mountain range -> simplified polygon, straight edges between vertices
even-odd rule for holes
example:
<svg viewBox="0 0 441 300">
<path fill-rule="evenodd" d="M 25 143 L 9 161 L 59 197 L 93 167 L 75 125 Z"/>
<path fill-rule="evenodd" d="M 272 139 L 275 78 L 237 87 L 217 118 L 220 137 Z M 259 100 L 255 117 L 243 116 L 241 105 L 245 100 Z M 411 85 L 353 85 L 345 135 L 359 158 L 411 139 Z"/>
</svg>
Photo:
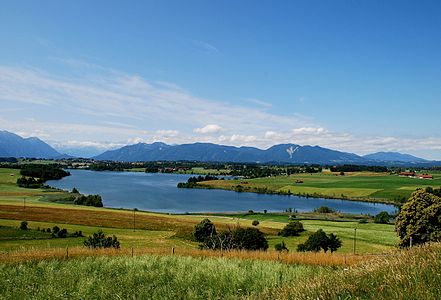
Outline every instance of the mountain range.
<svg viewBox="0 0 441 300">
<path fill-rule="evenodd" d="M 141 143 L 125 146 L 115 150 L 109 150 L 93 158 L 97 160 L 122 161 L 128 162 L 143 161 L 176 161 L 180 160 L 191 161 L 220 162 L 290 163 L 295 164 L 352 164 L 375 165 L 397 166 L 404 165 L 441 165 L 441 162 L 431 161 L 405 154 L 393 152 L 380 152 L 363 156 L 329 149 L 318 146 L 304 146 L 293 144 L 282 144 L 276 145 L 264 150 L 253 147 L 239 147 L 219 145 L 210 143 L 199 143 L 176 145 L 170 145 L 163 143 L 158 142 L 150 144 Z"/>
<path fill-rule="evenodd" d="M 441 165 L 441 162 L 430 161 L 407 154 L 392 152 L 380 152 L 361 156 L 351 153 L 343 152 L 316 146 L 303 146 L 295 144 L 283 144 L 275 145 L 265 150 L 253 147 L 238 147 L 221 145 L 209 143 L 199 143 L 176 145 L 170 145 L 160 142 L 156 142 L 151 144 L 141 143 L 125 146 L 115 150 L 109 150 L 92 158 L 98 160 L 121 161 L 127 162 L 144 161 L 180 161 L 225 162 L 283 163 L 302 164 L 350 164 L 383 165 L 391 166 L 396 165 L 419 165 L 424 166 Z M 22 157 L 45 158 L 68 158 L 68 155 L 62 154 L 43 141 L 35 137 L 25 138 L 7 131 L 0 131 L 0 157 Z"/>
<path fill-rule="evenodd" d="M 35 137 L 23 138 L 13 133 L 6 131 L 0 131 L 0 157 L 20 157 L 43 158 L 58 158 L 63 156 L 61 154 L 50 146 L 38 138 Z"/>
</svg>

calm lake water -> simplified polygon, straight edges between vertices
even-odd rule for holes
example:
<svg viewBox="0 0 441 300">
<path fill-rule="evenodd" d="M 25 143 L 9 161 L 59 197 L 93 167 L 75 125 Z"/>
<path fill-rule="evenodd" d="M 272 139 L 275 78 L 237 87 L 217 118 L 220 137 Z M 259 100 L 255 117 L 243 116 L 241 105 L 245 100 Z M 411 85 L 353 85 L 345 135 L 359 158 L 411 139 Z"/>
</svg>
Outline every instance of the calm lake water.
<svg viewBox="0 0 441 300">
<path fill-rule="evenodd" d="M 83 194 L 101 194 L 105 207 L 122 208 L 136 208 L 149 211 L 173 213 L 198 212 L 232 212 L 253 210 L 262 212 L 265 208 L 268 212 L 277 212 L 284 211 L 288 208 L 293 208 L 300 212 L 311 211 L 321 206 L 327 206 L 341 212 L 350 213 L 361 213 L 374 215 L 382 211 L 395 212 L 395 207 L 391 205 L 351 201 L 316 198 L 309 198 L 294 196 L 270 195 L 251 193 L 238 193 L 233 191 L 200 189 L 180 189 L 176 187 L 177 183 L 186 181 L 193 175 L 125 172 L 101 172 L 82 170 L 69 170 L 71 175 L 60 180 L 48 181 L 48 185 L 70 191 L 74 186 Z"/>
</svg>

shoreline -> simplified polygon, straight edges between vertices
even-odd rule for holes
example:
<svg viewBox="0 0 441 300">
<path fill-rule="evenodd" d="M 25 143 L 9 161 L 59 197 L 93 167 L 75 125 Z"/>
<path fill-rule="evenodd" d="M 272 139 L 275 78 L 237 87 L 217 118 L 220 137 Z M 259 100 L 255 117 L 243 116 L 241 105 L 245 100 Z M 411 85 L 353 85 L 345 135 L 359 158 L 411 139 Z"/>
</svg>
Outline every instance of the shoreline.
<svg viewBox="0 0 441 300">
<path fill-rule="evenodd" d="M 272 195 L 289 196 L 294 196 L 306 198 L 342 200 L 358 202 L 364 202 L 377 204 L 381 204 L 394 205 L 397 209 L 405 203 L 398 203 L 394 201 L 382 198 L 371 198 L 341 197 L 336 197 L 328 195 L 318 194 L 300 194 L 275 191 L 267 190 L 264 192 L 256 188 L 244 188 L 240 190 L 234 189 L 236 188 L 220 187 L 196 183 L 193 187 L 183 187 L 190 189 L 208 189 L 223 190 L 232 191 L 238 193 L 251 193 Z"/>
</svg>

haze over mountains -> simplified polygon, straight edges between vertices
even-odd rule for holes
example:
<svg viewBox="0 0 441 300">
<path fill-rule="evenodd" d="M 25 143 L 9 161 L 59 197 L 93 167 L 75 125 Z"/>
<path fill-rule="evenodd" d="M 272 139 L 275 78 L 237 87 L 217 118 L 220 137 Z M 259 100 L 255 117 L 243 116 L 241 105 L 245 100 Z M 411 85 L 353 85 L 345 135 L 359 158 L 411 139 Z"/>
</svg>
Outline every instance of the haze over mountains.
<svg viewBox="0 0 441 300">
<path fill-rule="evenodd" d="M 170 145 L 160 142 L 156 142 L 151 144 L 141 143 L 125 146 L 115 150 L 109 150 L 92 158 L 99 160 L 106 160 L 132 162 L 139 161 L 176 161 L 181 160 L 215 162 L 247 162 L 270 163 L 317 164 L 349 164 L 392 165 L 440 165 L 440 162 L 426 160 L 411 155 L 394 152 L 379 152 L 363 156 L 329 149 L 318 146 L 304 146 L 293 144 L 279 144 L 264 150 L 253 147 L 239 147 L 220 145 L 209 143 L 199 143 L 176 145 Z M 22 157 L 45 158 L 61 158 L 69 156 L 60 153 L 46 143 L 36 137 L 23 138 L 16 134 L 5 131 L 0 131 L 0 157 Z"/>
<path fill-rule="evenodd" d="M 6 131 L 0 131 L 0 157 L 22 157 L 45 158 L 55 158 L 63 156 L 57 151 L 47 144 L 38 138 L 35 137 L 23 138 L 13 133 Z"/>
</svg>

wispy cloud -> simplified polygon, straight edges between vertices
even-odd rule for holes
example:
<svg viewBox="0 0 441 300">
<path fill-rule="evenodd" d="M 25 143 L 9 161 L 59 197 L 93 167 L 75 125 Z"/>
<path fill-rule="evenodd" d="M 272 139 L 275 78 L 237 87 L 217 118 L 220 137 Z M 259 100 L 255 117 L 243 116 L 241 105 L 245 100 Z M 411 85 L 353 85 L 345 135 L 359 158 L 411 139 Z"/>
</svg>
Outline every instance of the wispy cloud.
<svg viewBox="0 0 441 300">
<path fill-rule="evenodd" d="M 441 137 L 383 137 L 334 132 L 311 119 L 294 113 L 287 115 L 272 113 L 261 107 L 270 107 L 270 104 L 258 99 L 250 99 L 255 105 L 244 106 L 231 104 L 222 101 L 197 97 L 174 83 L 149 81 L 138 75 L 126 73 L 73 60 L 66 64 L 72 71 L 61 74 L 30 67 L 0 66 L 0 100 L 2 104 L 0 111 L 0 127 L 7 130 L 80 146 L 96 143 L 102 145 L 133 143 L 135 140 L 144 142 L 161 141 L 172 143 L 187 143 L 199 141 L 222 143 L 239 146 L 246 145 L 264 148 L 279 143 L 292 143 L 317 145 L 359 153 L 364 153 L 381 150 L 415 151 L 424 150 L 441 151 Z"/>
<path fill-rule="evenodd" d="M 212 44 L 204 41 L 198 40 L 192 40 L 192 43 L 200 50 L 204 52 L 213 53 L 220 53 L 219 49 Z"/>
<path fill-rule="evenodd" d="M 267 109 L 271 108 L 272 106 L 272 104 L 262 100 L 254 98 L 248 98 L 244 100 L 254 106 L 261 107 Z"/>
</svg>

